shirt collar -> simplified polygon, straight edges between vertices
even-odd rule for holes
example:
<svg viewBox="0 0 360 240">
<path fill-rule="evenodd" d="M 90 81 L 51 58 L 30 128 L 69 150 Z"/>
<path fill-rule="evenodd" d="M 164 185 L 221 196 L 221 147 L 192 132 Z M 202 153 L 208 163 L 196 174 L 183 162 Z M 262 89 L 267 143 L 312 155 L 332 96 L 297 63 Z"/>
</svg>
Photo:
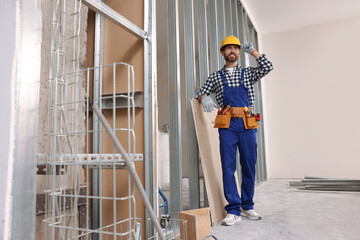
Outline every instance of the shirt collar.
<svg viewBox="0 0 360 240">
<path fill-rule="evenodd" d="M 240 65 L 236 65 L 234 68 L 234 71 L 241 69 L 241 66 Z M 223 72 L 228 71 L 226 69 L 226 65 L 224 65 L 222 69 Z"/>
</svg>

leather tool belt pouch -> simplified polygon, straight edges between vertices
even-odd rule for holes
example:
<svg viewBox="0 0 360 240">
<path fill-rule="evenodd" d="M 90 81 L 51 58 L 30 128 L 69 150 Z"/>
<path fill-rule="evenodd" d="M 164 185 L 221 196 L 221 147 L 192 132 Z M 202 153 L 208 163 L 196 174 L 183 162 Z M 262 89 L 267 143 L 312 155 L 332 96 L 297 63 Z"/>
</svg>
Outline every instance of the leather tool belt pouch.
<svg viewBox="0 0 360 240">
<path fill-rule="evenodd" d="M 258 120 L 257 122 L 256 117 L 255 115 L 251 115 L 245 114 L 243 119 L 244 123 L 246 129 L 255 129 L 259 127 Z"/>
<path fill-rule="evenodd" d="M 232 116 L 232 117 L 236 118 L 240 118 L 243 117 L 244 113 L 245 115 L 244 108 L 240 107 L 231 107 L 230 111 Z"/>
<path fill-rule="evenodd" d="M 228 110 L 219 110 L 219 111 L 215 119 L 214 124 L 215 122 L 214 128 L 229 128 L 231 119 L 231 112 Z"/>
</svg>

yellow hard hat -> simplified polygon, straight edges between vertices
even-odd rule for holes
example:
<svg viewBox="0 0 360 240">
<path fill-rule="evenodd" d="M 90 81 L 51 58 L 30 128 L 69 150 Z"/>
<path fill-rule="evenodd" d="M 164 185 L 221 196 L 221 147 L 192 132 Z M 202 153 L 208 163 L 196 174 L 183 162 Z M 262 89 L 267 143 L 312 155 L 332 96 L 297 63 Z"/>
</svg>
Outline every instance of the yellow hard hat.
<svg viewBox="0 0 360 240">
<path fill-rule="evenodd" d="M 241 47 L 240 40 L 234 36 L 230 35 L 223 39 L 220 49 L 220 53 L 221 51 L 221 50 L 224 46 L 229 45 L 238 45 L 240 49 Z"/>
</svg>

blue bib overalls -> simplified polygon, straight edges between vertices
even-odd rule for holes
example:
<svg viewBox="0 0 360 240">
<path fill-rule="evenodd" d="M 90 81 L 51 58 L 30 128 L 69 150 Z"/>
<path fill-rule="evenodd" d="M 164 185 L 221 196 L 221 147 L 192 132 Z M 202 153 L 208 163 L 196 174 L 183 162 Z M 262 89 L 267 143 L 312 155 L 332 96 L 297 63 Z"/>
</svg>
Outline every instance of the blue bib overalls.
<svg viewBox="0 0 360 240">
<path fill-rule="evenodd" d="M 255 167 L 257 156 L 257 152 L 256 129 L 245 129 L 244 123 L 242 118 L 231 118 L 231 120 L 229 128 L 219 128 L 220 152 L 221 156 L 223 179 L 224 192 L 228 205 L 224 206 L 227 213 L 233 214 L 239 216 L 241 211 L 240 206 L 245 210 L 253 209 L 254 202 L 253 201 L 255 181 Z M 243 78 L 244 74 L 244 69 L 242 69 L 241 76 L 241 87 L 229 87 L 229 86 L 225 77 L 221 70 L 219 72 L 224 82 L 223 97 L 223 103 L 225 107 L 229 105 L 232 107 L 249 107 L 250 103 L 247 90 L 244 86 Z M 241 199 L 238 192 L 234 174 L 236 170 L 236 152 L 239 147 L 241 170 L 242 168 Z"/>
</svg>

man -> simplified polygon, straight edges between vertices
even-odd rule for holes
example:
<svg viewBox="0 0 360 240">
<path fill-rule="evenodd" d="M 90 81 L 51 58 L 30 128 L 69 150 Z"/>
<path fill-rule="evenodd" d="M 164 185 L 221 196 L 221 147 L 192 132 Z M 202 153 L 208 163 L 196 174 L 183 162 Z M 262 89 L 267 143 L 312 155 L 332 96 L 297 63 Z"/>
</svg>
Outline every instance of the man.
<svg viewBox="0 0 360 240">
<path fill-rule="evenodd" d="M 222 42 L 220 50 L 226 62 L 225 66 L 219 71 L 212 73 L 196 95 L 197 99 L 203 106 L 204 112 L 211 112 L 216 106 L 215 102 L 208 96 L 214 92 L 217 101 L 220 107 L 226 107 L 230 105 L 231 109 L 237 110 L 237 115 L 232 113 L 229 128 L 219 128 L 220 152 L 222 165 L 223 185 L 225 197 L 229 204 L 225 206 L 227 214 L 221 225 L 229 226 L 241 220 L 240 215 L 251 219 L 258 220 L 262 218 L 254 209 L 254 204 L 253 200 L 255 183 L 255 167 L 257 155 L 256 129 L 246 129 L 245 122 L 243 119 L 246 109 L 253 107 L 255 99 L 253 85 L 273 69 L 272 63 L 265 56 L 256 51 L 251 42 L 241 46 L 239 39 L 233 36 L 228 36 Z M 237 64 L 241 49 L 255 58 L 259 65 L 258 67 L 251 67 L 243 68 Z M 234 175 L 236 168 L 236 152 L 239 147 L 240 155 L 240 163 L 242 167 L 241 199 L 238 193 Z"/>
</svg>

